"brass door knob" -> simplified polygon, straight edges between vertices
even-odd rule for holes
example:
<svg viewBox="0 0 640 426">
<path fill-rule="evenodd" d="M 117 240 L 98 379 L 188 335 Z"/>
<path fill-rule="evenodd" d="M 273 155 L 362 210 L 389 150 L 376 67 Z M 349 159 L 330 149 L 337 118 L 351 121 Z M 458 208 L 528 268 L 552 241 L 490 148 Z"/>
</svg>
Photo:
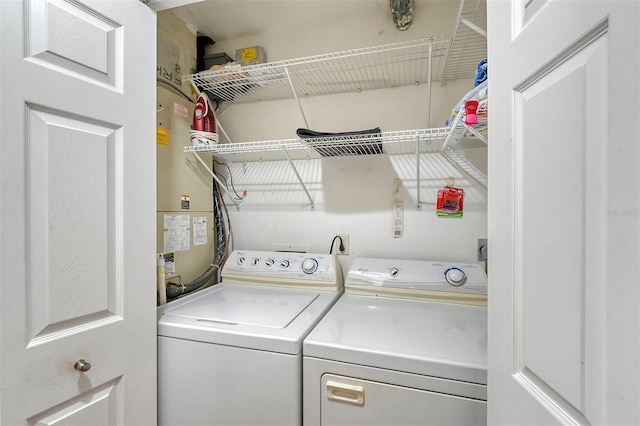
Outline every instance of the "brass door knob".
<svg viewBox="0 0 640 426">
<path fill-rule="evenodd" d="M 74 368 L 79 371 L 82 372 L 86 372 L 90 370 L 91 368 L 91 364 L 83 359 L 80 359 L 74 364 Z"/>
</svg>

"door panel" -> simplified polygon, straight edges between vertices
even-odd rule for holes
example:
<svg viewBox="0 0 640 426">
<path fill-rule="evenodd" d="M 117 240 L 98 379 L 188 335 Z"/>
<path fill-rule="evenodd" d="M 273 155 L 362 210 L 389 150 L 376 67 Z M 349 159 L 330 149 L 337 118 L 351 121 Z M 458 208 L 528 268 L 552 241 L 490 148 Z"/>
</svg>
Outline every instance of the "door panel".
<svg viewBox="0 0 640 426">
<path fill-rule="evenodd" d="M 28 425 L 42 426 L 65 425 L 69 424 L 86 425 L 115 425 L 124 424 L 124 404 L 121 387 L 121 378 L 119 377 L 101 386 L 94 388 L 58 405 L 40 414 L 28 419 Z"/>
<path fill-rule="evenodd" d="M 155 144 L 155 84 L 151 76 L 155 74 L 155 14 L 139 1 L 12 0 L 0 2 L 2 57 L 0 79 L 1 102 L 0 191 L 3 200 L 0 208 L 1 328 L 2 424 L 152 424 L 156 423 Z M 83 358 L 92 366 L 84 372 L 73 366 Z"/>
<path fill-rule="evenodd" d="M 493 246 L 490 267 L 488 418 L 490 424 L 639 424 L 640 372 L 637 361 L 640 356 L 640 329 L 638 277 L 640 184 L 637 116 L 640 88 L 637 77 L 640 67 L 638 20 L 640 5 L 634 1 L 597 2 L 587 1 L 521 0 L 509 3 L 497 0 L 488 4 L 488 32 L 491 95 L 491 139 L 489 147 L 489 237 Z"/>
<path fill-rule="evenodd" d="M 551 400 L 543 403 L 560 406 L 578 416 L 584 411 L 584 394 L 586 390 L 585 363 L 595 370 L 605 367 L 594 363 L 587 338 L 597 338 L 597 324 L 588 322 L 586 303 L 591 302 L 589 314 L 603 310 L 601 297 L 602 275 L 599 269 L 600 248 L 606 243 L 602 232 L 604 219 L 600 203 L 606 195 L 602 184 L 606 181 L 606 144 L 601 136 L 606 133 L 605 108 L 607 72 L 606 63 L 608 38 L 604 34 L 568 57 L 545 70 L 543 75 L 532 75 L 531 82 L 516 89 L 514 126 L 521 134 L 514 140 L 516 193 L 515 212 L 516 223 L 515 250 L 519 256 L 516 261 L 515 291 L 519 296 L 515 305 L 517 322 L 516 335 L 516 378 L 537 387 L 537 391 L 549 395 Z"/>
<path fill-rule="evenodd" d="M 61 71 L 71 75 L 118 88 L 122 80 L 122 25 L 115 22 L 103 13 L 86 5 L 65 0 L 26 0 L 28 13 L 25 17 L 25 29 L 27 33 L 26 46 L 26 59 Z"/>
<path fill-rule="evenodd" d="M 29 322 L 32 329 L 30 345 L 53 333 L 64 333 L 97 322 L 104 325 L 122 318 L 121 305 L 117 302 L 122 295 L 122 282 L 118 273 L 122 266 L 116 256 L 122 249 L 122 206 L 117 197 L 123 190 L 115 186 L 122 183 L 122 159 L 115 156 L 122 155 L 122 132 L 115 126 L 94 123 L 84 117 L 71 117 L 59 111 L 42 111 L 30 106 L 28 114 L 27 151 L 27 188 L 26 201 L 28 208 L 27 249 L 30 254 L 28 260 Z"/>
</svg>

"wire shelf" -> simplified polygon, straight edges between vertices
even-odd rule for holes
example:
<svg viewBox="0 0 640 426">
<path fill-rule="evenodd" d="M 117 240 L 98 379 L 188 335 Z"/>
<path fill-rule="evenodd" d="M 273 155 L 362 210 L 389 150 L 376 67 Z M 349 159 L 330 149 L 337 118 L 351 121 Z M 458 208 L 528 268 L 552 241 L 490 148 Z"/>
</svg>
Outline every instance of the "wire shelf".
<svg viewBox="0 0 640 426">
<path fill-rule="evenodd" d="M 305 97 L 352 92 L 426 83 L 429 75 L 429 53 L 431 53 L 432 70 L 431 74 L 432 80 L 438 80 L 442 74 L 448 41 L 445 37 L 431 37 L 422 39 L 287 60 L 247 66 L 232 65 L 216 70 L 210 70 L 186 76 L 184 80 L 189 81 L 202 92 L 206 92 L 212 100 L 240 103 L 292 98 L 292 88 L 298 96 Z"/>
<path fill-rule="evenodd" d="M 430 99 L 432 81 L 442 79 L 446 68 L 448 40 L 440 36 L 423 39 L 268 63 L 245 66 L 235 64 L 190 75 L 183 78 L 215 102 L 239 103 L 296 98 L 306 125 L 306 119 L 299 98 L 413 85 L 427 84 Z M 292 160 L 307 160 L 335 157 L 373 155 L 415 155 L 418 162 L 421 154 L 440 154 L 486 187 L 486 177 L 460 154 L 449 149 L 442 151 L 442 144 L 432 144 L 433 140 L 442 142 L 458 133 L 457 125 L 452 128 L 447 127 L 383 132 L 376 134 L 306 138 L 212 144 L 208 146 L 195 145 L 184 147 L 184 153 L 192 153 L 236 203 L 234 196 L 201 157 L 207 155 L 233 162 L 276 161 L 288 161 L 308 199 L 311 210 L 315 208 L 314 202 Z M 418 199 L 419 195 L 419 166 L 416 173 Z M 474 58 L 469 72 L 473 73 L 477 62 Z M 487 0 L 466 0 L 482 2 Z M 486 56 L 486 40 L 484 51 Z"/>
<path fill-rule="evenodd" d="M 464 154 L 460 152 L 448 148 L 441 153 L 447 158 L 449 162 L 455 166 L 461 171 L 473 179 L 478 183 L 486 189 L 488 185 L 487 175 L 481 171 L 465 158 Z"/>
<path fill-rule="evenodd" d="M 345 137 L 330 137 L 299 139 L 292 139 L 250 142 L 224 143 L 207 146 L 185 146 L 183 152 L 201 154 L 207 154 L 233 162 L 252 161 L 275 161 L 293 159 L 315 159 L 327 157 L 384 154 L 392 155 L 405 154 L 433 153 L 440 152 L 439 148 L 433 147 L 430 143 L 435 140 L 444 140 L 449 131 L 449 127 L 396 131 Z"/>
<path fill-rule="evenodd" d="M 450 131 L 444 141 L 442 148 L 443 152 L 447 148 L 455 150 L 461 148 L 470 148 L 488 145 L 488 98 L 479 102 L 477 113 L 477 123 L 468 126 L 465 122 L 466 115 L 463 107 L 458 113 L 451 123 Z"/>
<path fill-rule="evenodd" d="M 486 0 L 460 0 L 460 5 L 454 33 L 452 39 L 443 73 L 442 82 L 463 78 L 473 78 L 478 62 L 487 57 L 487 44 L 486 31 L 487 25 L 486 4 Z"/>
</svg>

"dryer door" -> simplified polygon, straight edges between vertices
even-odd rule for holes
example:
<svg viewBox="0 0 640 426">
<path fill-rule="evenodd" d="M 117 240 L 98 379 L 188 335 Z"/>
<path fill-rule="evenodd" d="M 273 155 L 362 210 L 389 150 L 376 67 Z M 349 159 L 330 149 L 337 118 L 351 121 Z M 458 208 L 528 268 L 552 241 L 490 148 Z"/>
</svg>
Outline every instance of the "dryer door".
<svg viewBox="0 0 640 426">
<path fill-rule="evenodd" d="M 486 424 L 486 401 L 478 400 L 372 381 L 362 380 L 338 375 L 324 374 L 321 383 L 321 425 L 343 425 L 348 426 L 369 425 L 479 425 Z"/>
</svg>

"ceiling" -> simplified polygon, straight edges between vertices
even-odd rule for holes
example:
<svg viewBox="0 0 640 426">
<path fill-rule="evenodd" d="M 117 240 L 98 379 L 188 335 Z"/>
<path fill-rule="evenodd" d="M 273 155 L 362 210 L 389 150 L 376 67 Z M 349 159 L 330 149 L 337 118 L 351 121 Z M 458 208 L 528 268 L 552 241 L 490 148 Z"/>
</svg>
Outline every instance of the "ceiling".
<svg viewBox="0 0 640 426">
<path fill-rule="evenodd" d="M 192 25 L 199 32 L 213 38 L 216 42 L 220 41 L 240 38 L 264 32 L 269 27 L 277 27 L 292 28 L 312 24 L 317 25 L 323 22 L 345 19 L 351 16 L 365 17 L 382 15 L 391 17 L 389 0 L 205 0 L 172 9 L 180 18 Z"/>
</svg>

